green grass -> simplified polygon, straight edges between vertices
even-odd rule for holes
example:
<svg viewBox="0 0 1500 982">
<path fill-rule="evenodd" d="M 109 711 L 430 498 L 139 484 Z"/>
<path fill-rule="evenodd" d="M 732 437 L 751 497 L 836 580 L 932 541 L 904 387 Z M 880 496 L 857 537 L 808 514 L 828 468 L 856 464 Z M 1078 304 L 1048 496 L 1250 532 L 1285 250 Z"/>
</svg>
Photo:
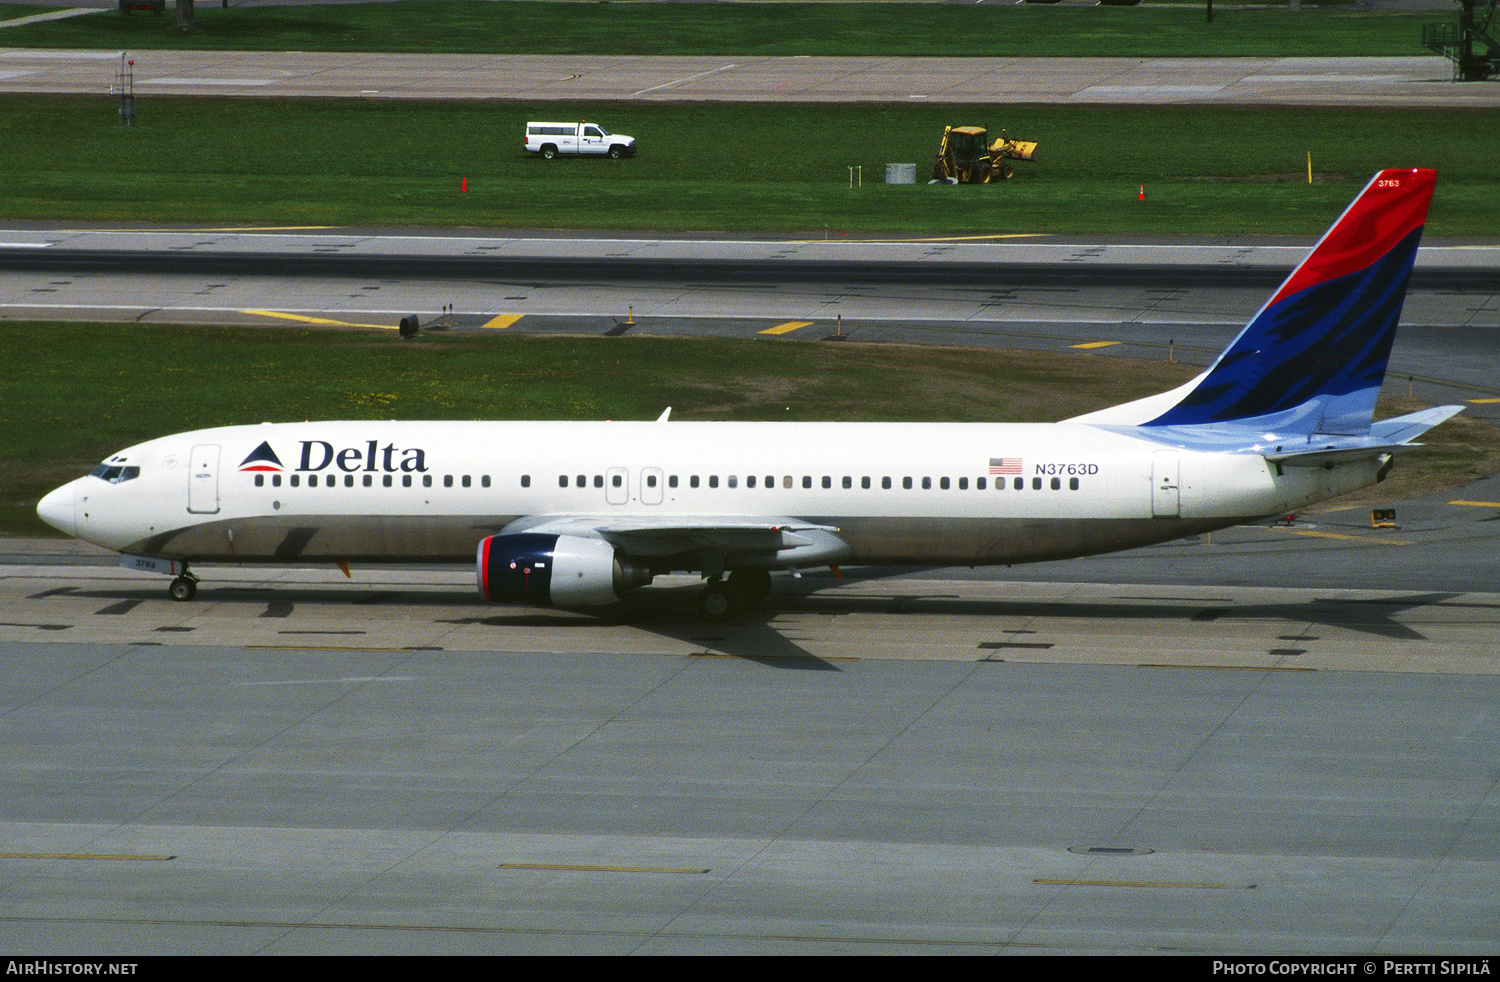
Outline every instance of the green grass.
<svg viewBox="0 0 1500 982">
<path fill-rule="evenodd" d="M 1435 166 L 1441 174 L 1428 235 L 1493 235 L 1500 226 L 1500 198 L 1493 193 L 1493 151 L 1500 142 L 1500 114 L 1492 111 L 1261 109 L 1209 107 L 943 106 L 371 102 L 142 97 L 135 129 L 123 129 L 110 96 L 14 96 L 0 98 L 1 217 L 8 219 L 306 225 L 387 225 L 644 230 L 717 230 L 818 236 L 846 232 L 946 235 L 1001 233 L 1260 234 L 1315 235 L 1342 209 L 1357 188 L 1382 166 Z M 1018 163 L 1016 180 L 998 186 L 926 186 L 925 181 L 943 124 L 978 122 L 1041 142 L 1037 161 Z M 641 150 L 635 160 L 541 160 L 521 150 L 523 123 L 536 118 L 589 118 L 637 137 Z M 884 186 L 885 162 L 917 163 L 917 186 Z M 862 167 L 865 187 L 848 189 L 851 165 Z M 1309 150 L 1319 180 L 1309 187 L 1304 174 Z"/>
<path fill-rule="evenodd" d="M 1307 4 L 1305 10 L 1217 4 L 1213 23 L 1208 23 L 1201 5 L 1145 5 L 1128 8 L 905 3 L 744 3 L 676 4 L 617 2 L 409 2 L 348 6 L 223 8 L 202 1 L 196 5 L 196 30 L 187 35 L 172 28 L 174 18 L 109 12 L 7 30 L 6 45 L 117 49 L 190 49 L 645 55 L 1050 56 L 1169 57 L 1418 55 L 1421 24 L 1445 18 L 1441 13 L 1377 13 Z"/>
<path fill-rule="evenodd" d="M 977 349 L 755 340 L 631 338 L 550 338 L 469 334 L 425 335 L 407 342 L 390 333 L 280 328 L 223 328 L 137 325 L 9 323 L 0 331 L 0 534 L 45 534 L 33 510 L 44 492 L 86 472 L 102 458 L 133 443 L 187 429 L 249 422 L 312 419 L 651 419 L 671 405 L 674 419 L 813 420 L 1052 421 L 1170 388 L 1198 371 L 1193 366 L 1068 354 Z M 1488 425 L 1459 419 L 1430 434 L 1436 467 L 1406 456 L 1379 494 L 1392 501 L 1442 485 L 1454 486 L 1500 467 L 1500 433 Z M 1411 408 L 1382 406 L 1383 416 Z"/>
</svg>

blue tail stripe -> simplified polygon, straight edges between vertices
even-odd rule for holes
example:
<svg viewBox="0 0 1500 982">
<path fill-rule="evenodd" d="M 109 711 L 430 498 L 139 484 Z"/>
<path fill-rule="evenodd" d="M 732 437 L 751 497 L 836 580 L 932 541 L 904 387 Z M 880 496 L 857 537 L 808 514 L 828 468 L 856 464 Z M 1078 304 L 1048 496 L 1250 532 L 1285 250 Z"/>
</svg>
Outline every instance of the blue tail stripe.
<svg viewBox="0 0 1500 982">
<path fill-rule="evenodd" d="M 1312 286 L 1265 308 L 1216 362 L 1199 385 L 1178 404 L 1144 426 L 1171 426 L 1229 422 L 1291 414 L 1316 417 L 1333 432 L 1367 431 L 1385 371 L 1421 234 L 1420 225 L 1367 269 Z M 1307 413 L 1305 406 L 1320 401 L 1327 403 L 1315 414 Z"/>
</svg>

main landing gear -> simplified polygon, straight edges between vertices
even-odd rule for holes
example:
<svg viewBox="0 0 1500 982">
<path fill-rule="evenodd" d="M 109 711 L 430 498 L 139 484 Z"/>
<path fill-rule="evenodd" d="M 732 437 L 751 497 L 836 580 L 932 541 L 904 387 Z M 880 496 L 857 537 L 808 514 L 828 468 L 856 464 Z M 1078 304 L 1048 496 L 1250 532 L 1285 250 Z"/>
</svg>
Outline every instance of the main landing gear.
<svg viewBox="0 0 1500 982">
<path fill-rule="evenodd" d="M 699 611 L 710 621 L 722 621 L 727 619 L 743 606 L 758 603 L 769 595 L 772 583 L 769 569 L 738 569 L 731 572 L 727 581 L 721 581 L 718 576 L 710 577 L 698 599 Z"/>
</svg>

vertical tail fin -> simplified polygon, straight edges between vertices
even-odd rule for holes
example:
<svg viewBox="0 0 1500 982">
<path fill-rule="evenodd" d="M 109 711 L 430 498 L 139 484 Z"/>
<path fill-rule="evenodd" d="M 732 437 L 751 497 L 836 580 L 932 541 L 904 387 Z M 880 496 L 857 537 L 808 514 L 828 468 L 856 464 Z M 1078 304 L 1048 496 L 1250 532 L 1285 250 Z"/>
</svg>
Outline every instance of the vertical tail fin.
<svg viewBox="0 0 1500 982">
<path fill-rule="evenodd" d="M 1434 186 L 1435 170 L 1389 170 L 1378 173 L 1238 336 L 1205 373 L 1176 391 L 1079 417 L 1080 422 L 1166 427 L 1229 423 L 1293 433 L 1368 434 Z"/>
</svg>

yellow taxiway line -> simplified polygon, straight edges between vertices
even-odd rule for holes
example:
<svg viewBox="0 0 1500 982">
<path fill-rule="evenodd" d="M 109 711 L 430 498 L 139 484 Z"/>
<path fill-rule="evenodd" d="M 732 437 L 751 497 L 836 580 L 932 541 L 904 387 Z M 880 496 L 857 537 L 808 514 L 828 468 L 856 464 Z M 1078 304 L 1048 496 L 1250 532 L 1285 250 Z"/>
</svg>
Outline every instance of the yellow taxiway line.
<svg viewBox="0 0 1500 982">
<path fill-rule="evenodd" d="M 756 333 L 768 335 L 779 335 L 788 333 L 811 325 L 814 322 L 802 321 L 791 321 L 758 332 Z"/>
<path fill-rule="evenodd" d="M 398 326 L 387 324 L 373 324 L 357 323 L 310 316 L 271 311 L 255 310 L 241 310 L 243 314 L 288 320 L 308 324 L 330 326 L 343 326 L 397 330 Z"/>
<path fill-rule="evenodd" d="M 1289 528 L 1285 530 L 1294 534 L 1306 536 L 1355 541 L 1374 544 L 1397 546 L 1403 546 L 1413 544 L 1408 540 L 1397 540 L 1367 537 L 1362 535 L 1356 535 L 1317 531 L 1304 529 Z"/>
</svg>

